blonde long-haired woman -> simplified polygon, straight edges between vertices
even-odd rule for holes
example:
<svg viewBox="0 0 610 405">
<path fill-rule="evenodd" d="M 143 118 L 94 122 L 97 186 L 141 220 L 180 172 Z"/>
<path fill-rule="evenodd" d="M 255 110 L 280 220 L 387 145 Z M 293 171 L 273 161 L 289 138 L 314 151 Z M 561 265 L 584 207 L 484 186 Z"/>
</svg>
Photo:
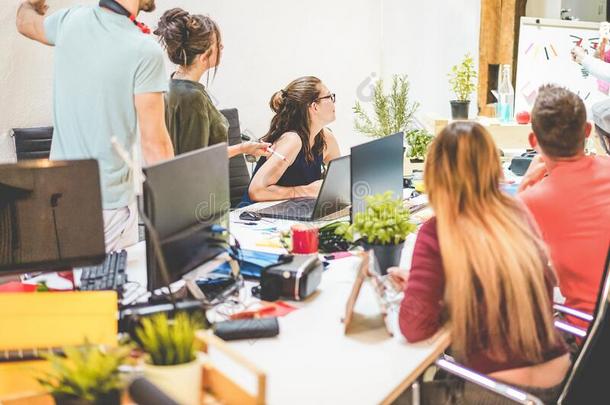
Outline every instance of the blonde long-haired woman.
<svg viewBox="0 0 610 405">
<path fill-rule="evenodd" d="M 425 185 L 436 216 L 421 226 L 417 239 L 410 272 L 392 269 L 393 276 L 404 283 L 405 297 L 400 308 L 400 329 L 408 341 L 414 342 L 429 338 L 447 322 L 452 334 L 452 353 L 458 360 L 477 371 L 525 390 L 539 397 L 546 403 L 555 401 L 570 363 L 565 344 L 553 327 L 552 310 L 552 290 L 555 284 L 555 276 L 549 265 L 547 253 L 536 227 L 522 204 L 500 190 L 502 171 L 496 146 L 487 131 L 477 123 L 459 122 L 450 125 L 437 136 L 429 149 L 425 169 Z M 424 386 L 424 398 L 431 403 L 476 403 L 503 404 L 503 400 L 468 383 L 436 381 Z"/>
</svg>

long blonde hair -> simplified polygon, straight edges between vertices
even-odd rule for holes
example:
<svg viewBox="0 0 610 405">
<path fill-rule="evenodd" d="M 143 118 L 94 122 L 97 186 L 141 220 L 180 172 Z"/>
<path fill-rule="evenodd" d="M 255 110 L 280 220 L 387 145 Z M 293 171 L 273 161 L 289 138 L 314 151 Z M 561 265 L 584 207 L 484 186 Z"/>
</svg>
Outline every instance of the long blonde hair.
<svg viewBox="0 0 610 405">
<path fill-rule="evenodd" d="M 479 123 L 457 122 L 446 127 L 434 140 L 429 150 L 425 167 L 425 185 L 437 219 L 438 236 L 446 280 L 445 296 L 452 333 L 453 350 L 459 358 L 466 359 L 473 353 L 482 350 L 497 361 L 505 361 L 510 353 L 517 354 L 532 362 L 541 362 L 544 348 L 555 343 L 550 297 L 545 280 L 545 270 L 548 265 L 546 250 L 536 229 L 521 204 L 500 190 L 499 185 L 502 175 L 498 151 L 489 133 Z"/>
</svg>

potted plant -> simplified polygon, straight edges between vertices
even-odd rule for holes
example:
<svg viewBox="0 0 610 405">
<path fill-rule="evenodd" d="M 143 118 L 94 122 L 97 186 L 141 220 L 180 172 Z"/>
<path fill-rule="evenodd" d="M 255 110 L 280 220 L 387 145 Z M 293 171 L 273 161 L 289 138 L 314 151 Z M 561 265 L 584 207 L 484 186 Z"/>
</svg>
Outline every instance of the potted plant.
<svg viewBox="0 0 610 405">
<path fill-rule="evenodd" d="M 384 84 L 383 79 L 376 80 L 373 90 L 373 117 L 370 117 L 359 101 L 356 101 L 353 110 L 356 116 L 354 122 L 356 130 L 364 135 L 379 138 L 400 132 L 406 131 L 410 126 L 414 118 L 414 115 L 419 107 L 419 103 L 415 102 L 410 102 L 409 97 L 410 84 L 406 75 L 394 75 L 393 78 L 391 92 L 388 94 L 384 94 Z"/>
<path fill-rule="evenodd" d="M 122 347 L 105 350 L 97 346 L 87 344 L 83 346 L 64 349 L 65 356 L 53 354 L 42 356 L 50 362 L 52 371 L 45 374 L 37 379 L 39 383 L 51 393 L 57 405 L 120 405 L 120 392 L 124 385 L 119 373 L 119 366 L 124 363 L 130 352 L 130 348 Z"/>
<path fill-rule="evenodd" d="M 167 314 L 160 314 L 141 320 L 141 326 L 136 329 L 136 342 L 148 356 L 144 369 L 144 376 L 179 403 L 185 405 L 194 405 L 199 404 L 202 387 L 202 366 L 197 360 L 195 341 L 195 334 L 198 329 L 202 329 L 204 324 L 200 319 L 183 312 L 178 314 L 172 319 L 168 319 Z"/>
<path fill-rule="evenodd" d="M 407 132 L 405 136 L 408 147 L 408 157 L 412 163 L 419 163 L 423 162 L 426 156 L 428 147 L 433 139 L 433 135 L 424 129 L 412 129 Z"/>
<path fill-rule="evenodd" d="M 393 193 L 389 191 L 385 193 L 365 197 L 366 203 L 365 211 L 357 213 L 351 225 L 346 224 L 337 228 L 335 232 L 351 241 L 360 240 L 365 248 L 373 250 L 382 275 L 386 274 L 389 267 L 398 265 L 407 235 L 415 231 L 416 227 L 413 223 L 409 222 L 410 216 L 408 209 L 404 207 L 402 200 L 394 198 Z"/>
<path fill-rule="evenodd" d="M 472 56 L 468 52 L 460 64 L 453 66 L 449 75 L 449 82 L 453 91 L 458 99 L 454 100 L 451 100 L 452 119 L 468 119 L 468 114 L 471 94 L 476 90 L 476 82 L 477 74 Z"/>
</svg>

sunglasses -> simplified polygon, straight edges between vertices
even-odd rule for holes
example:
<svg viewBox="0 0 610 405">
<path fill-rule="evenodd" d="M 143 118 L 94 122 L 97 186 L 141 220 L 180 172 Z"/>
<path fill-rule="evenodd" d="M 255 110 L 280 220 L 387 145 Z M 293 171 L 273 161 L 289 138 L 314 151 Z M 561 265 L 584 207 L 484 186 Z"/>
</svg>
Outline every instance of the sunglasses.
<svg viewBox="0 0 610 405">
<path fill-rule="evenodd" d="M 335 93 L 332 93 L 328 95 L 323 97 L 320 97 L 314 100 L 315 101 L 320 101 L 326 99 L 330 99 L 334 104 L 336 100 L 336 96 Z"/>
</svg>

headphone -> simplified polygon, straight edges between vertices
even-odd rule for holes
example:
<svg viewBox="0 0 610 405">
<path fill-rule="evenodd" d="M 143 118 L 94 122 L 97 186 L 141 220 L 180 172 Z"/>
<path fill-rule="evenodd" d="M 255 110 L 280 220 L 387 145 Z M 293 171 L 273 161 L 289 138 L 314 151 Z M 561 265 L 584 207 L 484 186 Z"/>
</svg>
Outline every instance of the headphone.
<svg viewBox="0 0 610 405">
<path fill-rule="evenodd" d="M 132 14 L 120 4 L 114 0 L 99 0 L 99 6 L 106 8 L 118 14 L 123 15 L 127 17 L 145 34 L 150 34 L 150 28 L 143 23 L 136 20 L 136 16 Z"/>
</svg>

